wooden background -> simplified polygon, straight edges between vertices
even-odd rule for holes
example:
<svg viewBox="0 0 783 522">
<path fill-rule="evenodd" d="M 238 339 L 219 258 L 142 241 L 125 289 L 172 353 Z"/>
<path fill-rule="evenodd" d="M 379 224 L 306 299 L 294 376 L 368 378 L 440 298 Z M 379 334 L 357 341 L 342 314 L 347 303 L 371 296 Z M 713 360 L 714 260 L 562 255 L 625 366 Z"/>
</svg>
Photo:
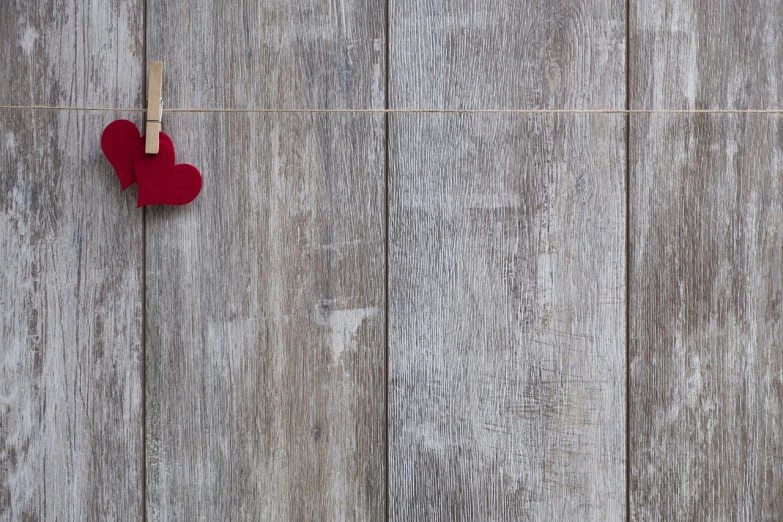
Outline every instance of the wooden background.
<svg viewBox="0 0 783 522">
<path fill-rule="evenodd" d="M 190 206 L 135 209 L 135 187 L 123 193 L 99 146 L 103 126 L 120 117 L 143 123 L 140 112 L 0 109 L 0 520 L 539 521 L 780 521 L 783 517 L 783 118 L 780 114 L 383 113 L 382 109 L 779 109 L 783 56 L 783 4 L 770 0 L 501 0 L 490 2 L 415 0 L 186 1 L 182 0 L 10 0 L 0 2 L 0 105 L 143 108 L 148 61 L 164 60 L 164 130 L 173 137 L 180 161 L 195 164 L 205 177 L 202 195 Z M 279 113 L 165 112 L 167 108 L 286 109 Z M 301 113 L 297 109 L 374 109 L 380 112 Z"/>
</svg>

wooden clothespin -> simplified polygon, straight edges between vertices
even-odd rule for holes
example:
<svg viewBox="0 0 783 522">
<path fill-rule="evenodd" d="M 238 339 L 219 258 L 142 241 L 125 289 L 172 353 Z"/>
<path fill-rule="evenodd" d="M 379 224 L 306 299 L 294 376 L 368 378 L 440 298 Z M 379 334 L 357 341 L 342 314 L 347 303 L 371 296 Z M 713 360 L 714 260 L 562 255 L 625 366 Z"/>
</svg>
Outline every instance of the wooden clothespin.
<svg viewBox="0 0 783 522">
<path fill-rule="evenodd" d="M 163 61 L 152 61 L 150 67 L 148 89 L 148 105 L 146 119 L 146 130 L 145 153 L 150 154 L 157 154 L 159 150 L 159 134 L 161 130 L 162 108 L 162 79 Z"/>
</svg>

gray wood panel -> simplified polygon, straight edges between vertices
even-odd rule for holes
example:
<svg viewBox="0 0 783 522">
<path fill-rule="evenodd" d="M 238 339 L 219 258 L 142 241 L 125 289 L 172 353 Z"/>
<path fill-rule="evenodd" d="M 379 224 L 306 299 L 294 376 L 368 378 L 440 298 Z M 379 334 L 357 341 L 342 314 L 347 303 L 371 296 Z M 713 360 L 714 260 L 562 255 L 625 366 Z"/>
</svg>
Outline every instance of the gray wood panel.
<svg viewBox="0 0 783 522">
<path fill-rule="evenodd" d="M 192 205 L 182 208 L 155 208 L 147 213 L 147 358 L 149 519 L 155 520 L 381 520 L 385 512 L 385 479 L 384 122 L 382 114 L 290 115 L 164 114 L 164 131 L 172 135 L 180 160 L 197 165 L 204 177 L 204 191 Z M 148 58 L 164 60 L 164 97 L 167 106 L 283 108 L 379 107 L 384 99 L 383 8 L 377 3 L 267 2 L 243 5 L 206 2 L 193 10 L 173 1 L 149 4 Z"/>
<path fill-rule="evenodd" d="M 780 65 L 783 61 L 783 39 L 780 32 L 783 19 L 783 4 L 776 0 L 714 0 L 708 3 L 692 0 L 655 0 L 632 2 L 630 15 L 629 88 L 631 108 L 680 109 L 780 109 Z"/>
<path fill-rule="evenodd" d="M 216 0 L 148 0 L 148 59 L 164 61 L 164 114 L 167 107 L 281 109 L 346 108 L 358 109 L 383 108 L 385 97 L 384 37 L 385 17 L 385 0 L 344 0 L 340 1 L 306 0 L 287 2 L 268 0 L 253 2 L 223 2 Z"/>
<path fill-rule="evenodd" d="M 136 211 L 133 191 L 122 194 L 118 180 L 100 151 L 100 135 L 107 122 L 130 114 L 0 110 L 0 361 L 0 520 L 116 520 L 141 519 L 143 492 L 141 350 L 142 215 Z M 3 2 L 0 6 L 0 69 L 4 72 L 0 103 L 12 105 L 38 104 L 131 106 L 141 103 L 143 3 L 139 1 L 92 2 L 88 9 L 80 2 L 60 2 L 55 10 L 52 2 Z"/>
<path fill-rule="evenodd" d="M 783 226 L 780 141 L 783 137 L 780 119 L 775 116 L 668 116 L 634 117 L 632 140 L 632 233 L 630 321 L 631 329 L 631 500 L 634 520 L 778 520 L 783 510 L 783 434 L 780 420 L 783 403 L 783 365 L 780 300 L 783 284 L 779 268 L 782 262 Z"/>
<path fill-rule="evenodd" d="M 775 115 L 648 115 L 631 117 L 630 138 L 630 386 L 631 519 L 640 520 L 748 521 L 779 520 L 783 509 L 783 362 L 780 299 L 783 283 L 780 271 L 783 240 L 781 118 Z M 730 2 L 658 1 L 638 4 L 631 15 L 631 103 L 633 108 L 779 108 L 782 7 L 777 1 Z"/>
<path fill-rule="evenodd" d="M 392 520 L 618 520 L 625 514 L 625 121 L 622 116 L 394 115 L 390 119 L 389 362 L 390 511 Z M 615 0 L 473 3 L 406 0 L 390 4 L 390 95 L 392 108 L 623 108 L 625 103 L 625 2 Z"/>
<path fill-rule="evenodd" d="M 394 115 L 390 129 L 389 390 L 391 520 L 620 520 L 625 512 L 624 176 L 623 116 Z"/>
<path fill-rule="evenodd" d="M 190 207 L 153 209 L 148 214 L 147 364 L 149 519 L 153 520 L 380 520 L 385 510 L 384 321 L 383 117 L 370 115 L 168 116 L 166 127 L 178 148 L 179 157 L 200 167 L 204 178 L 204 191 Z M 191 129 L 214 129 L 210 134 Z"/>
<path fill-rule="evenodd" d="M 92 0 L 80 2 L 76 0 L 44 0 L 33 2 L 21 0 L 5 0 L 0 5 L 0 65 L 3 72 L 0 105 L 41 105 L 111 107 L 141 107 L 142 92 L 144 0 Z"/>
<path fill-rule="evenodd" d="M 536 108 L 588 108 L 592 109 L 625 108 L 625 0 L 498 0 L 479 2 L 436 0 L 396 0 L 389 3 L 389 95 L 392 108 L 505 109 Z"/>
</svg>

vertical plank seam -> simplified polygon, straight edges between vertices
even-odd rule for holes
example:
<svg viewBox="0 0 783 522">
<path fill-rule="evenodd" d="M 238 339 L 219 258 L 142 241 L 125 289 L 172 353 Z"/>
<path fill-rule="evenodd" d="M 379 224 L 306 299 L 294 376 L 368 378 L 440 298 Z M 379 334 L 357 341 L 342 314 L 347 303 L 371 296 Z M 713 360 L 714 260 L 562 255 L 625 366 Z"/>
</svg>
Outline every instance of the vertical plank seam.
<svg viewBox="0 0 783 522">
<path fill-rule="evenodd" d="M 387 111 L 384 116 L 384 189 L 385 193 L 384 218 L 385 223 L 384 276 L 384 343 L 385 355 L 384 370 L 385 392 L 384 412 L 385 420 L 385 521 L 389 522 L 391 517 L 390 494 L 390 448 L 389 387 L 389 376 L 390 372 L 389 363 L 389 252 L 390 245 L 389 234 L 390 227 L 389 204 L 390 195 L 389 190 L 389 143 L 390 115 Z M 384 58 L 385 80 L 384 106 L 386 110 L 390 109 L 390 70 L 389 66 L 390 60 L 390 0 L 385 0 L 385 54 Z"/>
<path fill-rule="evenodd" d="M 147 255 L 146 220 L 146 207 L 142 211 L 142 289 L 141 293 L 142 297 L 142 327 L 141 338 L 142 342 L 141 359 L 141 376 L 142 446 L 141 464 L 142 484 L 142 521 L 147 522 L 147 471 L 146 467 L 147 457 L 147 384 L 146 379 L 147 371 L 146 342 L 147 314 L 146 299 L 147 265 L 146 261 Z"/>
<path fill-rule="evenodd" d="M 142 301 L 141 364 L 141 378 L 142 444 L 141 466 L 142 512 L 141 516 L 142 522 L 147 522 L 148 518 L 147 502 L 148 498 L 147 485 L 147 406 L 147 341 L 146 337 L 147 321 L 147 238 L 146 224 L 147 210 L 145 206 L 142 210 L 142 286 L 141 297 Z M 143 59 L 142 82 L 145 102 L 147 85 L 145 80 L 148 60 L 147 56 L 148 48 L 147 36 L 148 10 L 148 0 L 143 0 Z"/>
<path fill-rule="evenodd" d="M 625 144 L 626 148 L 625 169 L 625 356 L 626 368 L 625 383 L 626 387 L 625 394 L 626 434 L 625 476 L 626 490 L 625 494 L 626 506 L 626 521 L 631 522 L 630 488 L 631 482 L 631 451 L 630 446 L 631 442 L 630 381 L 630 270 L 631 263 L 630 254 L 631 229 L 630 222 L 631 217 L 630 200 L 631 181 L 630 170 L 630 124 L 631 114 L 626 111 L 625 120 Z M 631 0 L 626 0 L 626 11 L 625 16 L 626 20 L 625 51 L 625 110 L 630 111 L 630 98 L 631 94 L 630 79 L 630 18 Z"/>
</svg>

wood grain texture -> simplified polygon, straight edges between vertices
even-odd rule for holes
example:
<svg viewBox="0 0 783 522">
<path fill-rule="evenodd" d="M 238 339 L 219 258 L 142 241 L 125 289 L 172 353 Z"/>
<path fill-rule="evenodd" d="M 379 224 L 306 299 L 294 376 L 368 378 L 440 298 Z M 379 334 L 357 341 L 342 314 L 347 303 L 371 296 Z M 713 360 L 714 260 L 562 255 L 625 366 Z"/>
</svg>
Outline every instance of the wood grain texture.
<svg viewBox="0 0 783 522">
<path fill-rule="evenodd" d="M 779 521 L 783 510 L 783 368 L 780 298 L 783 286 L 780 270 L 783 239 L 781 119 L 771 115 L 657 115 L 631 117 L 630 138 L 630 244 L 630 397 L 631 507 L 633 520 Z M 778 2 L 728 2 L 657 1 L 637 4 L 631 16 L 631 106 L 653 108 L 778 108 L 783 9 Z"/>
<path fill-rule="evenodd" d="M 629 31 L 630 43 L 629 51 L 630 97 L 631 108 L 678 109 L 780 109 L 781 67 L 783 60 L 783 39 L 780 34 L 783 23 L 783 4 L 775 0 L 718 0 L 705 3 L 694 0 L 653 0 L 644 2 L 632 2 Z"/>
<path fill-rule="evenodd" d="M 390 442 L 390 499 L 392 520 L 620 520 L 624 514 L 625 496 L 624 206 L 623 150 L 624 120 L 621 116 L 563 116 L 476 115 L 470 116 L 394 116 L 390 130 L 389 406 Z"/>
<path fill-rule="evenodd" d="M 203 192 L 190 207 L 152 210 L 148 215 L 147 363 L 149 515 L 152 520 L 379 520 L 383 518 L 385 482 L 383 235 L 383 124 L 380 116 L 178 116 L 169 117 L 166 129 L 177 143 L 179 157 L 200 166 L 205 180 Z M 186 129 L 213 129 L 212 133 L 190 132 Z"/>
<path fill-rule="evenodd" d="M 189 207 L 148 211 L 147 361 L 149 517 L 153 520 L 382 520 L 385 512 L 384 124 L 382 115 L 165 115 L 163 131 L 171 134 L 181 160 L 198 166 L 204 177 L 203 193 Z M 273 1 L 247 5 L 201 2 L 197 9 L 179 2 L 149 2 L 148 56 L 165 61 L 164 95 L 166 106 L 307 108 L 340 107 L 366 108 L 383 105 L 383 9 L 371 2 L 300 2 L 296 6 Z"/>
<path fill-rule="evenodd" d="M 624 118 L 615 116 L 421 115 L 390 115 L 389 235 L 389 391 L 390 511 L 392 520 L 620 520 L 625 512 L 625 161 Z M 390 95 L 392 108 L 623 108 L 625 102 L 624 1 L 471 3 L 406 0 L 390 4 Z"/>
<path fill-rule="evenodd" d="M 123 520 L 141 517 L 142 495 L 141 319 L 142 229 L 133 194 L 123 194 L 113 171 L 101 153 L 97 138 L 107 122 L 106 115 L 2 110 L 0 116 L 3 131 L 0 149 L 0 284 L 0 340 L 0 520 Z M 109 120 L 128 114 L 109 114 Z"/>
<path fill-rule="evenodd" d="M 148 0 L 148 60 L 164 60 L 164 119 L 166 107 L 280 109 L 348 108 L 358 109 L 383 108 L 385 96 L 384 38 L 385 10 L 384 0 L 301 0 L 294 2 L 267 0 L 256 2 L 222 2 L 215 0 Z"/>
<path fill-rule="evenodd" d="M 783 511 L 783 427 L 783 355 L 780 350 L 781 318 L 783 220 L 780 141 L 783 135 L 779 117 L 753 116 L 646 117 L 633 119 L 633 149 L 631 293 L 631 499 L 634 520 L 777 521 Z"/>
<path fill-rule="evenodd" d="M 390 103 L 392 108 L 509 109 L 532 108 L 571 108 L 590 109 L 625 108 L 625 0 L 496 0 L 489 2 L 475 2 L 440 0 L 398 0 L 389 3 Z"/>
<path fill-rule="evenodd" d="M 142 238 L 141 215 L 135 211 L 134 194 L 121 192 L 118 180 L 100 150 L 100 135 L 106 123 L 129 114 L 0 110 L 0 399 L 0 520 L 139 520 L 142 506 L 141 325 Z M 0 68 L 5 72 L 0 97 L 2 104 L 83 104 L 131 106 L 141 101 L 142 73 L 141 37 L 143 3 L 136 1 L 108 2 L 94 1 L 87 5 L 75 2 L 3 2 L 0 6 Z"/>
<path fill-rule="evenodd" d="M 140 107 L 143 60 L 143 0 L 43 0 L 32 2 L 21 0 L 4 0 L 0 5 L 0 66 L 5 73 L 0 91 L 0 105 L 49 105 L 111 107 Z"/>
</svg>

